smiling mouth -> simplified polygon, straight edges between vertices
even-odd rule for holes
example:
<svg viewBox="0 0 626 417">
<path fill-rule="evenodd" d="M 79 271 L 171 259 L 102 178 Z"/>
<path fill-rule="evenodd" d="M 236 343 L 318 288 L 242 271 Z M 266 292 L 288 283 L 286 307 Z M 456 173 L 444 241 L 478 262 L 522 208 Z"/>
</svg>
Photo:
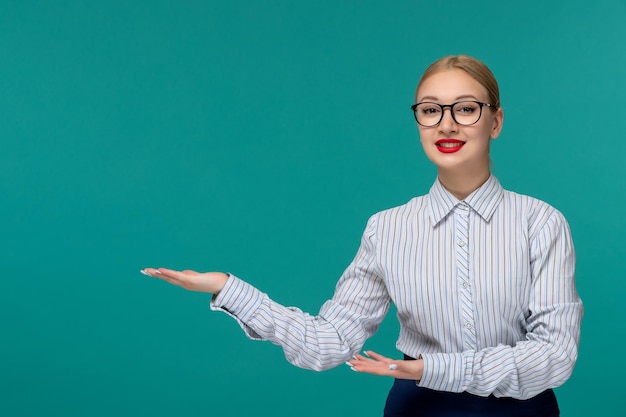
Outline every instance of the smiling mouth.
<svg viewBox="0 0 626 417">
<path fill-rule="evenodd" d="M 465 142 L 459 140 L 453 139 L 440 139 L 435 144 L 440 152 L 445 153 L 452 153 L 456 152 L 461 149 Z"/>
</svg>

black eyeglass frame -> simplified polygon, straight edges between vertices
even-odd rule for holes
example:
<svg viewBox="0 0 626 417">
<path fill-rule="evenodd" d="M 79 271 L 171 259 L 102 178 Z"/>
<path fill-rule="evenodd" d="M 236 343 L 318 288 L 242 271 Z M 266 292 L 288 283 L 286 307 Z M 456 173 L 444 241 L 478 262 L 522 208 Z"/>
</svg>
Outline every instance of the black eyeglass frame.
<svg viewBox="0 0 626 417">
<path fill-rule="evenodd" d="M 471 126 L 475 124 L 479 121 L 482 116 L 482 109 L 486 106 L 492 108 L 493 110 L 497 110 L 497 106 L 493 104 L 478 101 L 474 100 L 463 100 L 450 104 L 442 104 L 434 102 L 427 101 L 418 103 L 411 105 L 411 109 L 413 110 L 413 114 L 415 119 L 418 124 L 424 127 L 432 127 L 436 126 L 441 123 L 442 118 L 443 119 L 445 108 L 450 108 L 450 113 L 454 122 L 460 125 L 465 126 Z M 478 104 L 480 108 L 480 112 L 478 117 L 476 121 L 470 124 L 466 124 L 458 122 L 455 116 L 453 108 L 456 105 L 460 103 L 464 103 L 469 102 Z M 441 115 L 439 120 L 435 124 L 429 125 L 425 125 L 419 122 L 416 111 L 417 107 L 421 104 L 431 104 L 439 106 L 441 109 Z"/>
</svg>

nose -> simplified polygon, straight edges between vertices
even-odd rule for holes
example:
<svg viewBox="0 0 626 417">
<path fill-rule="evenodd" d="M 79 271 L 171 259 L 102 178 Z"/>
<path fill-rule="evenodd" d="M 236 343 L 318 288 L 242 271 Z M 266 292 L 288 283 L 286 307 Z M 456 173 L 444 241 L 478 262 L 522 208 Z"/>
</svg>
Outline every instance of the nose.
<svg viewBox="0 0 626 417">
<path fill-rule="evenodd" d="M 442 118 L 439 124 L 440 131 L 445 132 L 454 132 L 458 129 L 458 125 L 455 121 L 452 114 L 452 107 L 448 107 L 443 109 L 443 113 Z M 448 110 L 448 112 L 445 111 Z"/>
</svg>

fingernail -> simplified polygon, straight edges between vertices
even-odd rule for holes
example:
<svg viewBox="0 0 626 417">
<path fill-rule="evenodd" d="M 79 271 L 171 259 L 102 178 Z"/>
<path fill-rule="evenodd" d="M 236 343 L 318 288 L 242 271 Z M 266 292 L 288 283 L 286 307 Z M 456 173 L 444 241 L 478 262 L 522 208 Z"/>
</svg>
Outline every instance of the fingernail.
<svg viewBox="0 0 626 417">
<path fill-rule="evenodd" d="M 351 370 L 355 372 L 361 372 L 359 371 L 353 367 L 350 367 Z"/>
<path fill-rule="evenodd" d="M 144 270 L 142 270 L 144 269 L 140 270 L 140 274 L 141 273 L 147 276 L 152 276 Z"/>
<path fill-rule="evenodd" d="M 345 363 L 345 364 L 352 368 L 354 365 L 350 364 L 352 363 L 346 362 Z"/>
<path fill-rule="evenodd" d="M 397 370 L 397 364 L 390 364 L 388 368 L 390 370 Z"/>
<path fill-rule="evenodd" d="M 155 273 L 158 274 L 162 274 L 160 271 L 155 269 Z"/>
</svg>

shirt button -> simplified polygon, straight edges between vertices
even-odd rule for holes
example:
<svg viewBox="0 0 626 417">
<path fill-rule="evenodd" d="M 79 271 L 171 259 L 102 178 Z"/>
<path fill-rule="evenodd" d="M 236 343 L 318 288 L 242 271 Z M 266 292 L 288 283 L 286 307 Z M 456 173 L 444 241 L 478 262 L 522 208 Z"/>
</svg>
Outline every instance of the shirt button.
<svg viewBox="0 0 626 417">
<path fill-rule="evenodd" d="M 465 326 L 468 330 L 472 330 L 473 328 L 474 327 L 470 324 L 468 322 Z"/>
<path fill-rule="evenodd" d="M 464 289 L 467 289 L 468 288 L 468 284 L 467 282 L 463 282 L 462 286 L 463 286 Z"/>
<path fill-rule="evenodd" d="M 458 245 L 461 247 L 465 246 L 465 242 L 461 241 L 458 241 Z"/>
</svg>

